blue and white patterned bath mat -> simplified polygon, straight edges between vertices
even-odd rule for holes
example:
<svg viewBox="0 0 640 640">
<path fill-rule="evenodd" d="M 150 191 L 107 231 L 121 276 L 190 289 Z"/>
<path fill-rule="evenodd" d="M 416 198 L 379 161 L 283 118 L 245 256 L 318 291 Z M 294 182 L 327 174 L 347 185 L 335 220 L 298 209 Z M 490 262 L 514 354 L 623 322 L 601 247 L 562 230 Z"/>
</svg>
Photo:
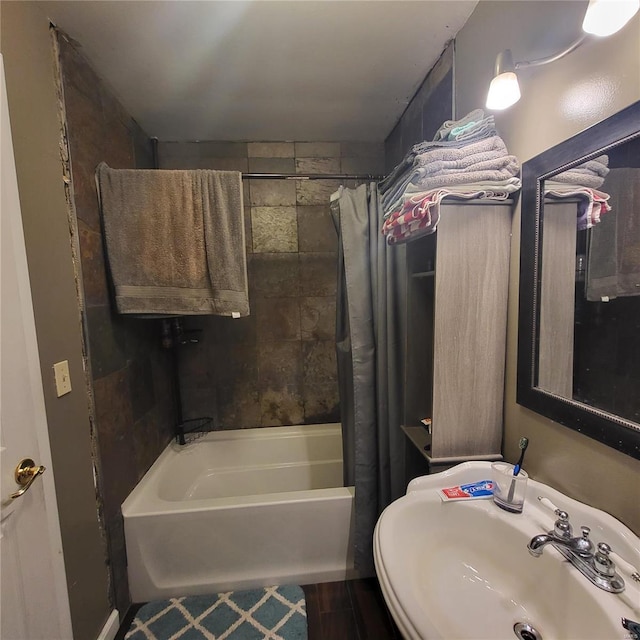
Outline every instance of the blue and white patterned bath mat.
<svg viewBox="0 0 640 640">
<path fill-rule="evenodd" d="M 184 597 L 147 603 L 139 609 L 124 640 L 307 640 L 306 606 L 304 593 L 301 587 L 289 585 L 259 589 L 221 593 L 213 595 Z"/>
</svg>

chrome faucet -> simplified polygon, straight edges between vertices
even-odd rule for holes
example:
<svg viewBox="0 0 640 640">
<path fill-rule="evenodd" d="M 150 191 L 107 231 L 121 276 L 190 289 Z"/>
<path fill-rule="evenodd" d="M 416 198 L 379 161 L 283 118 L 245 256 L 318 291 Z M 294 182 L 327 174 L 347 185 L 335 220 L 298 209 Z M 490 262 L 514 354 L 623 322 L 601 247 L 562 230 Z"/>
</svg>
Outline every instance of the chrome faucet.
<svg viewBox="0 0 640 640">
<path fill-rule="evenodd" d="M 622 592 L 625 587 L 624 581 L 617 573 L 613 562 L 609 557 L 611 549 L 606 543 L 600 542 L 594 552 L 594 546 L 589 538 L 590 528 L 585 526 L 581 527 L 582 536 L 573 537 L 572 527 L 567 513 L 558 509 L 555 511 L 557 518 L 553 530 L 546 534 L 540 534 L 533 537 L 527 545 L 530 554 L 536 557 L 540 557 L 545 547 L 549 544 L 559 551 L 564 557 L 595 585 L 609 592 L 616 593 Z"/>
</svg>

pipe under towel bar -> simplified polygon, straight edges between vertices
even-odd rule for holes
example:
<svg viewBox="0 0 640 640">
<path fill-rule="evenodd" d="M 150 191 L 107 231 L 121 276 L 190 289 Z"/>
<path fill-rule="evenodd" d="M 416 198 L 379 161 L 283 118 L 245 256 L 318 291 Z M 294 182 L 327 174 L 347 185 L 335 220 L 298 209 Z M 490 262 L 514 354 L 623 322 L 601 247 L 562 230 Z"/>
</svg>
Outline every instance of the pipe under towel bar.
<svg viewBox="0 0 640 640">
<path fill-rule="evenodd" d="M 247 179 L 304 180 L 340 180 L 345 181 L 349 180 L 372 181 L 377 181 L 382 180 L 383 176 L 364 174 L 349 175 L 347 174 L 289 174 L 267 173 L 243 173 L 241 178 Z"/>
</svg>

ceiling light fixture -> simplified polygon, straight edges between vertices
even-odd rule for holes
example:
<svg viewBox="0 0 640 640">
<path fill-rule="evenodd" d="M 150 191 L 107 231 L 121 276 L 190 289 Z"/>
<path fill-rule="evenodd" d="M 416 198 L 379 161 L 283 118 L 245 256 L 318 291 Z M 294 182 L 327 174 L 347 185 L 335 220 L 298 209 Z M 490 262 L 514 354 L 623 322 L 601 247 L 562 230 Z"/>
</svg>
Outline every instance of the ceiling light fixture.
<svg viewBox="0 0 640 640">
<path fill-rule="evenodd" d="M 506 49 L 496 57 L 495 73 L 490 85 L 485 107 L 490 110 L 502 110 L 514 105 L 520 98 L 521 94 L 516 72 L 521 69 L 531 67 L 545 65 L 560 59 L 573 51 L 581 45 L 589 35 L 604 36 L 611 35 L 621 29 L 636 13 L 640 6 L 640 0 L 590 0 L 583 23 L 583 33 L 565 49 L 555 54 L 535 60 L 514 63 L 511 51 Z"/>
</svg>

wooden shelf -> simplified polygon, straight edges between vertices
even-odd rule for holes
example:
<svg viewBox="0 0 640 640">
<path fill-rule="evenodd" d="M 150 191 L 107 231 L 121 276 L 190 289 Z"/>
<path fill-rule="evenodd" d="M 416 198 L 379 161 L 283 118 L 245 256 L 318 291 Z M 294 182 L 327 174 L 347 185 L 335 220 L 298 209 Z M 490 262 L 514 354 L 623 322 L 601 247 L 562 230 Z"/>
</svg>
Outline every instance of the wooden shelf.
<svg viewBox="0 0 640 640">
<path fill-rule="evenodd" d="M 500 454 L 472 455 L 445 457 L 434 457 L 430 455 L 431 443 L 431 436 L 423 426 L 408 426 L 402 425 L 401 428 L 411 442 L 425 459 L 433 466 L 444 465 L 450 466 L 462 462 L 471 460 L 488 461 L 501 461 L 504 457 Z"/>
<path fill-rule="evenodd" d="M 429 459 L 428 452 L 431 447 L 431 436 L 423 426 L 409 426 L 401 425 L 402 429 L 409 439 L 423 456 L 428 460 Z M 428 450 L 424 447 L 430 448 Z"/>
</svg>

